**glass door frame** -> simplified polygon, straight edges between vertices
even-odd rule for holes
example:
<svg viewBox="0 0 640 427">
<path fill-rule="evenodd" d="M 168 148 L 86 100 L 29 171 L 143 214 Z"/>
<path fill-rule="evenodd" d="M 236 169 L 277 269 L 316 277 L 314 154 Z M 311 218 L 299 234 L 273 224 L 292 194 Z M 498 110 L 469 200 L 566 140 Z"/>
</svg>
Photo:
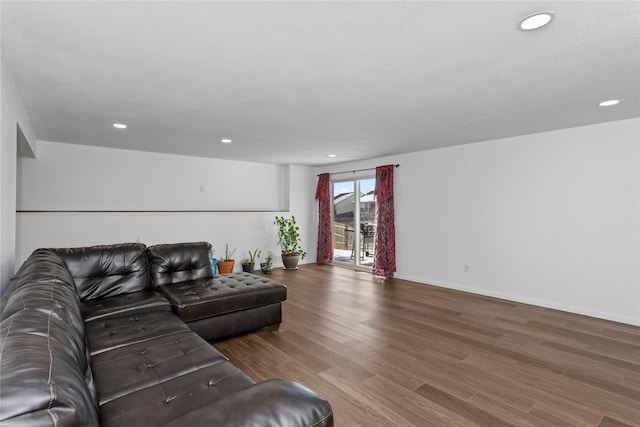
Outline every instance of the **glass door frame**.
<svg viewBox="0 0 640 427">
<path fill-rule="evenodd" d="M 368 265 L 362 265 L 360 254 L 362 249 L 361 217 L 361 180 L 374 180 L 375 176 L 359 176 L 346 179 L 332 179 L 330 187 L 331 193 L 331 201 L 335 200 L 334 188 L 336 183 L 353 183 L 353 198 L 354 202 L 353 211 L 353 236 L 352 249 L 353 259 L 350 261 L 333 261 L 342 265 L 359 267 L 360 268 L 371 269 L 372 267 Z M 335 228 L 335 204 L 332 203 L 332 228 Z M 334 232 L 332 244 L 334 249 L 336 248 L 336 237 Z"/>
</svg>

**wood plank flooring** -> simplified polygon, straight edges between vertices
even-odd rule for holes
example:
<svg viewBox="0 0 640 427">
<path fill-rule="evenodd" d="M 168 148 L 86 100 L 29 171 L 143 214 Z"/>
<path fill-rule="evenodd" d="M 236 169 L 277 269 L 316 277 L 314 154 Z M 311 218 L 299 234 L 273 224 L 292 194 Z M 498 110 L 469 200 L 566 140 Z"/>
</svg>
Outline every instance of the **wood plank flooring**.
<svg viewBox="0 0 640 427">
<path fill-rule="evenodd" d="M 336 426 L 631 426 L 640 426 L 640 328 L 628 325 L 396 279 L 380 280 L 367 273 L 338 267 L 307 264 L 294 272 L 275 270 L 269 277 L 288 285 L 288 299 L 283 305 L 283 323 L 278 331 L 252 333 L 213 344 L 256 381 L 271 378 L 292 379 L 312 389 L 328 399 L 334 410 Z"/>
</svg>

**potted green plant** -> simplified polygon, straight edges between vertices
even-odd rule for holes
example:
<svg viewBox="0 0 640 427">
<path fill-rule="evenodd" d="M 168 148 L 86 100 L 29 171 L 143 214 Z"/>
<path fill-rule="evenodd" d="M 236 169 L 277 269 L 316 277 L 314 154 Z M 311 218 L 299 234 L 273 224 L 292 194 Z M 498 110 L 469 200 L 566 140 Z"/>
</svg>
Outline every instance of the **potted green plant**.
<svg viewBox="0 0 640 427">
<path fill-rule="evenodd" d="M 299 260 L 304 259 L 307 253 L 302 248 L 300 244 L 301 240 L 300 235 L 300 229 L 296 222 L 295 217 L 288 218 L 277 216 L 274 223 L 278 226 L 279 245 L 281 246 L 282 260 L 286 270 L 296 270 Z"/>
<path fill-rule="evenodd" d="M 218 270 L 220 274 L 225 274 L 230 273 L 233 271 L 235 260 L 232 258 L 234 254 L 236 249 L 229 251 L 228 244 L 225 244 L 225 257 L 218 260 L 217 264 Z"/>
<path fill-rule="evenodd" d="M 261 261 L 260 263 L 261 271 L 265 274 L 271 274 L 273 268 L 272 264 L 273 260 L 273 252 L 269 251 L 266 256 L 265 261 Z M 258 254 L 259 260 L 260 258 L 260 254 Z"/>
<path fill-rule="evenodd" d="M 242 260 L 242 267 L 243 271 L 249 273 L 253 273 L 254 269 L 256 256 L 258 256 L 259 258 L 260 253 L 260 249 L 256 249 L 252 252 L 248 251 L 249 257 Z"/>
</svg>

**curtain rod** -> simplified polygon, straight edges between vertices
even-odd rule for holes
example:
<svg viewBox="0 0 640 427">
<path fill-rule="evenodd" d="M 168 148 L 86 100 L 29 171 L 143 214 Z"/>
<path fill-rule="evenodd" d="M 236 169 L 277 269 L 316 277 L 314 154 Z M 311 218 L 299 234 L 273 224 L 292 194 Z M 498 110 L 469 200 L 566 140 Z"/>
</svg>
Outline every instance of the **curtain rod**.
<svg viewBox="0 0 640 427">
<path fill-rule="evenodd" d="M 354 173 L 362 171 L 374 170 L 377 168 L 373 167 L 371 168 L 367 168 L 354 170 L 344 171 L 339 172 L 329 173 L 329 175 L 341 174 L 346 173 Z M 401 165 L 397 164 L 392 165 L 396 168 L 397 168 Z M 320 176 L 320 174 L 316 175 L 319 176 Z"/>
</svg>

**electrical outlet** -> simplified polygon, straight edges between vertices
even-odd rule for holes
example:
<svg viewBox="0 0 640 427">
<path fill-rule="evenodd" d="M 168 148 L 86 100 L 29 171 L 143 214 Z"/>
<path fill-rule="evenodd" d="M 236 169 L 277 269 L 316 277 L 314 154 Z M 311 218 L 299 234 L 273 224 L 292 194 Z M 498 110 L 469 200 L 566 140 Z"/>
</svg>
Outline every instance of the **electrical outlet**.
<svg viewBox="0 0 640 427">
<path fill-rule="evenodd" d="M 465 264 L 464 267 L 464 272 L 467 272 L 468 274 L 469 270 L 469 265 Z"/>
</svg>

